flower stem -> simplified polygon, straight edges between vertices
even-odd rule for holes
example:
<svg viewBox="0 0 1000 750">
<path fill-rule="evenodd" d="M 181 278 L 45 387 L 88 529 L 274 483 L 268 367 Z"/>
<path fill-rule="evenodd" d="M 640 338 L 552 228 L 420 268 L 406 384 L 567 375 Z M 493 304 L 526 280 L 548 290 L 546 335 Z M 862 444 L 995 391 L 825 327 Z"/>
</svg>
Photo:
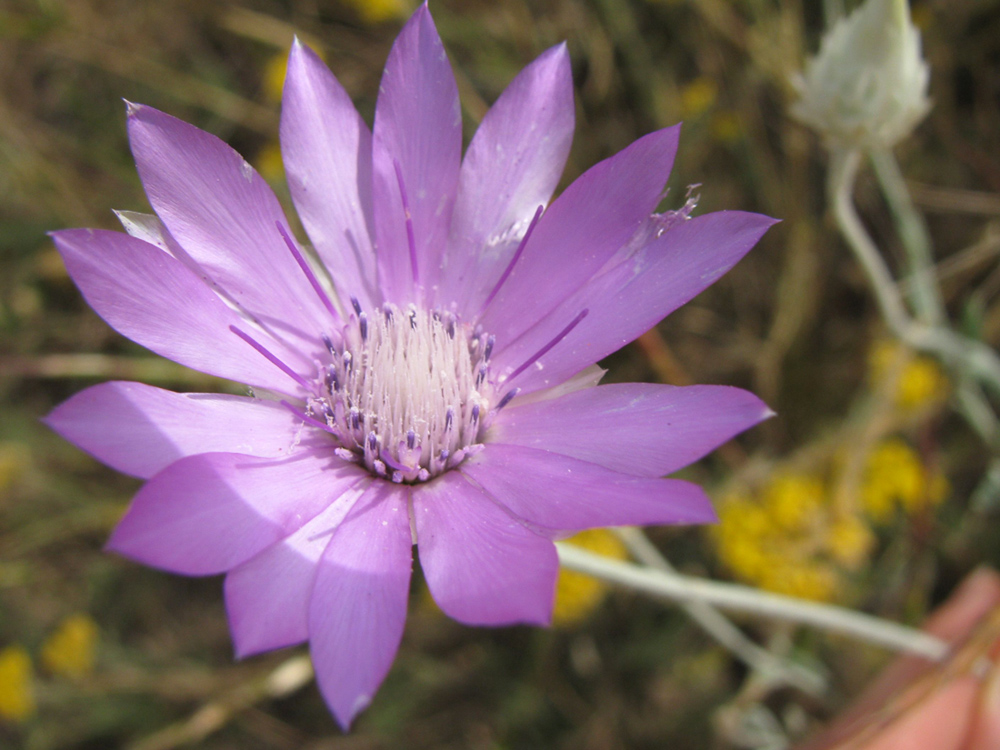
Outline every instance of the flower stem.
<svg viewBox="0 0 1000 750">
<path fill-rule="evenodd" d="M 734 624 L 713 606 L 703 601 L 681 601 L 681 606 L 696 623 L 722 646 L 770 684 L 780 681 L 814 695 L 822 694 L 826 688 L 826 681 L 822 675 L 801 665 L 782 659 L 752 641 Z M 677 572 L 641 530 L 633 527 L 621 527 L 612 529 L 626 545 L 634 558 L 650 568 L 672 576 L 678 576 Z"/>
<path fill-rule="evenodd" d="M 911 301 L 920 319 L 929 325 L 942 325 L 947 320 L 940 290 L 934 276 L 931 241 L 923 217 L 915 207 L 898 164 L 892 152 L 886 149 L 879 149 L 871 152 L 870 156 L 873 168 L 897 225 L 900 238 L 907 254 L 912 290 Z"/>
<path fill-rule="evenodd" d="M 1000 395 L 1000 357 L 989 346 L 956 333 L 944 325 L 929 325 L 912 320 L 891 274 L 876 246 L 864 227 L 854 208 L 852 197 L 852 191 L 860 160 L 860 152 L 855 149 L 833 151 L 828 183 L 829 197 L 838 226 L 858 260 L 873 287 L 882 317 L 892 332 L 905 343 L 917 350 L 934 355 L 961 374 L 972 377 L 986 386 L 996 395 Z"/>
<path fill-rule="evenodd" d="M 561 564 L 566 568 L 674 601 L 703 603 L 722 609 L 812 626 L 936 661 L 942 661 L 949 652 L 949 645 L 936 637 L 915 629 L 845 608 L 787 597 L 745 586 L 680 575 L 613 560 L 564 543 L 556 543 Z"/>
</svg>

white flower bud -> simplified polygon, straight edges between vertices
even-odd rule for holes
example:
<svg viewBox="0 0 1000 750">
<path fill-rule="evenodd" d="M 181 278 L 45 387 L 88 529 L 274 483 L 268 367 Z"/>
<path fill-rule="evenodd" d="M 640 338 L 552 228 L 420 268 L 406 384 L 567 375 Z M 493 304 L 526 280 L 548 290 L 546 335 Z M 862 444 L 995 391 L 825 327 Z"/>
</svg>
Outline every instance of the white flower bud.
<svg viewBox="0 0 1000 750">
<path fill-rule="evenodd" d="M 927 92 L 929 69 L 922 57 L 920 35 L 911 20 L 906 0 L 867 0 L 853 12 L 838 22 L 823 37 L 818 54 L 807 63 L 804 73 L 792 80 L 801 97 L 790 110 L 794 116 L 817 130 L 831 148 L 854 148 L 891 147 L 909 134 L 930 108 Z"/>
</svg>

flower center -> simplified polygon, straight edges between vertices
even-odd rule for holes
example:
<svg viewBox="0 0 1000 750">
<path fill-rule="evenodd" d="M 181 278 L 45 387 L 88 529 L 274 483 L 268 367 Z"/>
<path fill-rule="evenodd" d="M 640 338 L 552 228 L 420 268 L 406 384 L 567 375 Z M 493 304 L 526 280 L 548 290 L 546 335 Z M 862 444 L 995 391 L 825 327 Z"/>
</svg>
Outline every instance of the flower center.
<svg viewBox="0 0 1000 750">
<path fill-rule="evenodd" d="M 327 340 L 331 360 L 323 369 L 323 381 L 308 404 L 310 416 L 324 420 L 341 444 L 336 453 L 342 458 L 364 464 L 372 474 L 398 482 L 423 482 L 459 464 L 464 458 L 480 449 L 480 440 L 496 391 L 488 373 L 494 338 L 472 330 L 449 313 L 421 310 L 412 305 L 402 310 L 388 303 L 370 316 L 354 303 L 356 314 L 344 328 L 339 346 Z"/>
</svg>

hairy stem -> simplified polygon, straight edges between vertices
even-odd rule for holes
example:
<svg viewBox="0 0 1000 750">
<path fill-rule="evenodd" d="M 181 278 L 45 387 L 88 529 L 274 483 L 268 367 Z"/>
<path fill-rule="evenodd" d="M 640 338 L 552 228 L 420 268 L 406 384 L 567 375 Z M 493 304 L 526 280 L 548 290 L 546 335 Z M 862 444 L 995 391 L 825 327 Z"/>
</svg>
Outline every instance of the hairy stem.
<svg viewBox="0 0 1000 750">
<path fill-rule="evenodd" d="M 948 655 L 950 648 L 946 642 L 924 632 L 850 609 L 788 597 L 745 586 L 667 573 L 646 567 L 613 560 L 565 543 L 557 543 L 560 562 L 566 568 L 656 596 L 680 602 L 698 602 L 726 610 L 811 626 L 845 635 L 895 650 L 920 656 L 933 661 L 941 661 Z"/>
</svg>

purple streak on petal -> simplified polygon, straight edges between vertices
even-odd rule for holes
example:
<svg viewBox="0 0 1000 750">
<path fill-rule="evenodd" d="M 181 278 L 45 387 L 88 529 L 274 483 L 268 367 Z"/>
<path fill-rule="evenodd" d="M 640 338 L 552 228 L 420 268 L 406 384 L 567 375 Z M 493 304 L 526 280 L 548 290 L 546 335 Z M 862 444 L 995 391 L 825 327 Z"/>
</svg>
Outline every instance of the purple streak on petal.
<svg viewBox="0 0 1000 750">
<path fill-rule="evenodd" d="M 771 410 L 753 394 L 735 387 L 704 385 L 681 387 L 647 384 L 611 384 L 583 390 L 550 400 L 515 406 L 505 411 L 491 426 L 486 442 L 513 444 L 550 451 L 604 466 L 624 473 L 655 477 L 673 472 L 700 458 L 738 434 L 772 415 Z"/>
<path fill-rule="evenodd" d="M 458 472 L 452 472 L 413 488 L 413 505 L 420 560 L 432 597 L 447 615 L 465 624 L 495 626 L 523 623 L 546 625 L 550 622 L 559 560 L 552 542 L 528 529 Z"/>
<path fill-rule="evenodd" d="M 385 67 L 377 100 L 373 133 L 373 201 L 379 285 L 386 300 L 401 305 L 415 300 L 418 293 L 408 258 L 409 246 L 400 198 L 400 184 L 394 163 L 398 161 L 403 180 L 406 185 L 421 283 L 425 290 L 431 290 L 437 283 L 457 188 L 462 142 L 462 123 L 456 84 L 444 49 L 427 7 L 423 5 L 417 9 L 396 40 Z"/>
<path fill-rule="evenodd" d="M 437 304 L 446 308 L 455 303 L 455 309 L 469 320 L 480 312 L 490 290 L 498 287 L 497 280 L 503 270 L 511 266 L 510 260 L 525 232 L 529 218 L 538 205 L 547 205 L 558 183 L 570 149 L 574 124 L 574 106 L 571 67 L 565 44 L 560 44 L 543 53 L 514 79 L 485 116 L 472 139 L 462 163 L 453 220 L 445 252 Z"/>
<path fill-rule="evenodd" d="M 90 306 L 118 332 L 161 355 L 205 373 L 283 392 L 289 392 L 287 381 L 228 333 L 229 326 L 246 322 L 227 305 L 188 267 L 156 247 L 122 233 L 103 230 L 78 229 L 55 232 L 52 236 L 70 274 Z M 288 357 L 295 356 L 287 349 Z"/>
<path fill-rule="evenodd" d="M 491 291 L 487 296 L 480 309 L 477 318 L 481 317 L 483 313 L 495 297 L 512 272 L 515 265 L 521 256 L 526 245 L 529 240 L 534 229 L 544 210 L 544 205 L 539 205 L 524 235 L 521 239 L 513 256 L 504 271 Z M 489 360 L 489 355 L 485 355 L 485 359 Z M 495 336 L 490 338 L 495 340 Z"/>
<path fill-rule="evenodd" d="M 331 451 L 306 450 L 290 458 L 276 460 L 229 453 L 200 454 L 182 458 L 157 474 L 139 492 L 108 542 L 108 549 L 145 564 L 186 575 L 212 575 L 230 570 L 302 526 L 348 488 L 367 475 L 362 469 L 334 458 Z"/>
<path fill-rule="evenodd" d="M 541 349 L 529 357 L 508 376 L 504 382 L 509 382 L 513 380 L 530 366 L 541 359 L 543 357 L 565 338 L 586 318 L 589 313 L 589 309 L 584 309 L 561 331 L 550 341 L 545 344 Z"/>
<path fill-rule="evenodd" d="M 147 479 L 180 458 L 199 453 L 222 452 L 277 458 L 289 454 L 295 442 L 299 424 L 275 403 L 236 396 L 212 394 L 180 394 L 139 383 L 109 382 L 86 389 L 55 408 L 43 421 L 63 437 L 118 471 Z"/>
<path fill-rule="evenodd" d="M 309 339 L 327 317 L 307 290 L 307 283 L 272 231 L 276 222 L 286 223 L 282 208 L 268 185 L 240 155 L 218 138 L 182 121 L 146 106 L 129 106 L 129 136 L 138 171 L 154 211 L 187 254 L 250 314 L 273 326 L 279 322 L 289 327 L 283 333 Z"/>
<path fill-rule="evenodd" d="M 330 536 L 356 501 L 371 484 L 371 479 L 361 479 L 358 483 L 348 488 L 323 511 L 296 531 L 230 571 L 225 579 L 225 595 L 227 612 L 237 657 L 242 658 L 257 653 L 291 645 L 307 640 L 309 603 L 319 561 L 330 540 Z"/>
<path fill-rule="evenodd" d="M 281 149 L 291 195 L 303 224 L 342 299 L 354 294 L 370 307 L 380 302 L 376 284 L 375 254 L 373 248 L 371 137 L 369 128 L 358 114 L 348 94 L 318 56 L 296 38 L 290 53 L 282 105 L 280 129 Z"/>
<path fill-rule="evenodd" d="M 403 210 L 410 261 L 414 286 L 419 286 L 419 272 L 416 243 L 413 225 L 412 212 L 411 212 L 403 178 L 402 171 L 399 161 L 394 159 L 393 165 L 397 181 Z"/>
<path fill-rule="evenodd" d="M 549 339 L 585 305 L 593 312 L 549 356 L 542 359 L 543 367 L 524 373 L 518 383 L 525 393 L 553 386 L 630 342 L 720 278 L 750 250 L 775 220 L 758 214 L 725 210 L 693 218 L 674 227 L 601 274 L 568 298 L 544 320 L 519 339 L 494 355 L 493 370 L 502 372 L 503 367 L 513 367 Z"/>
<path fill-rule="evenodd" d="M 653 479 L 616 472 L 595 464 L 546 451 L 514 445 L 486 444 L 483 450 L 465 461 L 459 470 L 473 479 L 491 496 L 511 510 L 514 514 L 539 527 L 554 530 L 572 530 L 621 525 L 685 524 L 714 522 L 716 518 L 710 502 L 700 487 L 684 481 L 671 479 Z"/>
<path fill-rule="evenodd" d="M 496 335 L 498 347 L 504 348 L 540 320 L 546 319 L 561 302 L 583 286 L 625 245 L 648 218 L 660 199 L 676 150 L 679 128 L 673 127 L 644 136 L 617 154 L 597 164 L 572 183 L 543 214 L 517 265 L 481 319 L 482 328 Z"/>
<path fill-rule="evenodd" d="M 291 253 L 319 299 L 335 321 L 340 321 L 340 316 L 329 297 L 324 290 L 307 262 L 286 230 L 280 222 L 275 224 L 285 244 Z"/>
<path fill-rule="evenodd" d="M 408 488 L 376 480 L 362 498 L 358 500 L 337 528 L 320 561 L 309 608 L 309 630 L 310 648 L 320 689 L 341 726 L 347 729 L 356 714 L 367 706 L 390 668 L 402 636 L 406 613 L 412 561 L 411 535 L 408 511 Z"/>
<path fill-rule="evenodd" d="M 264 357 L 301 386 L 308 394 L 312 389 L 311 384 L 299 375 L 288 365 L 257 341 L 234 325 L 230 325 L 229 330 L 251 346 Z"/>
<path fill-rule="evenodd" d="M 337 434 L 330 426 L 308 415 L 303 411 L 285 400 L 281 400 L 280 405 L 304 422 L 332 434 Z"/>
<path fill-rule="evenodd" d="M 513 400 L 519 393 L 521 389 L 514 387 L 504 395 L 494 408 L 494 413 L 499 412 Z"/>
</svg>

